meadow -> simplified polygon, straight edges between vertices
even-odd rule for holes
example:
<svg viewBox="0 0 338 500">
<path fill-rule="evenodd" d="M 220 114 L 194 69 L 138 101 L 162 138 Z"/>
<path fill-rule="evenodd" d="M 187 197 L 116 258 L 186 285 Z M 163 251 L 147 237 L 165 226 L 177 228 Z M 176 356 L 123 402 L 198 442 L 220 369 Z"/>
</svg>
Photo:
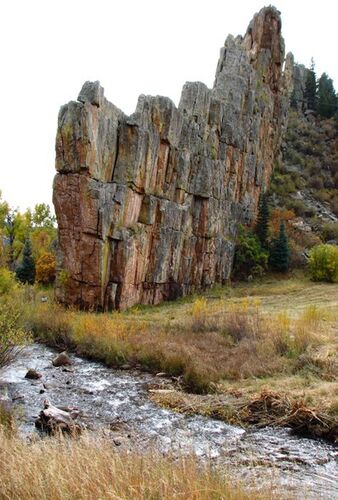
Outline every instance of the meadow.
<svg viewBox="0 0 338 500">
<path fill-rule="evenodd" d="M 211 289 L 199 296 L 191 296 L 176 302 L 169 302 L 156 306 L 138 306 L 127 311 L 102 314 L 65 309 L 53 301 L 52 292 L 35 288 L 20 288 L 10 294 L 11 307 L 19 309 L 21 326 L 38 340 L 61 349 L 73 350 L 85 357 L 101 361 L 110 367 L 135 368 L 155 373 L 161 372 L 173 378 L 173 389 L 167 392 L 152 393 L 151 397 L 159 403 L 181 411 L 209 414 L 227 421 L 247 425 L 251 423 L 273 424 L 282 419 L 283 425 L 290 425 L 315 435 L 336 439 L 338 407 L 337 357 L 338 286 L 334 284 L 314 283 L 299 275 L 279 281 L 269 276 L 261 281 Z M 269 407 L 280 410 L 272 415 Z M 291 417 L 296 412 L 297 418 L 294 423 Z M 46 302 L 41 302 L 42 296 L 49 298 Z M 252 413 L 257 406 L 256 418 Z"/>
</svg>

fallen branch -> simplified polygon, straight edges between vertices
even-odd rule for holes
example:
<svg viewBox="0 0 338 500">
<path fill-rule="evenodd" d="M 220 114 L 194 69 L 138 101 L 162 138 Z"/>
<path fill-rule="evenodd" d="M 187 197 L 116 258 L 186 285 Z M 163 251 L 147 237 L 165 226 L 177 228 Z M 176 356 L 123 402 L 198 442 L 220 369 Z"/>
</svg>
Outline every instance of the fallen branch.
<svg viewBox="0 0 338 500">
<path fill-rule="evenodd" d="M 78 435 L 81 431 L 81 426 L 74 421 L 79 415 L 78 409 L 74 408 L 63 407 L 59 408 L 53 405 L 46 399 L 44 403 L 44 409 L 40 413 L 38 418 L 35 423 L 35 426 L 40 430 L 51 434 L 55 434 L 60 432 L 74 435 Z"/>
</svg>

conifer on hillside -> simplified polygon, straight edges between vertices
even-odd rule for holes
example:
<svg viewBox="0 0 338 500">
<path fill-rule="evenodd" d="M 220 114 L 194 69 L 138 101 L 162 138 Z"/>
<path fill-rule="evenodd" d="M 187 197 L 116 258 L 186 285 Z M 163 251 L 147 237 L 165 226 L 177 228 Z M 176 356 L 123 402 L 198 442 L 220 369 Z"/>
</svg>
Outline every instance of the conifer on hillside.
<svg viewBox="0 0 338 500">
<path fill-rule="evenodd" d="M 289 268 L 289 251 L 288 238 L 286 233 L 285 224 L 283 220 L 280 225 L 279 234 L 278 238 L 274 239 L 271 244 L 269 262 L 272 269 L 276 271 L 283 272 L 287 272 Z"/>
<path fill-rule="evenodd" d="M 261 244 L 262 248 L 267 249 L 268 247 L 269 223 L 269 214 L 268 197 L 265 192 L 261 197 L 259 205 L 259 209 L 256 223 L 255 232 Z"/>
<path fill-rule="evenodd" d="M 325 73 L 323 73 L 320 78 L 318 82 L 318 101 L 317 110 L 319 115 L 326 118 L 330 118 L 334 116 L 337 112 L 338 106 L 338 97 L 336 93 L 334 88 L 332 79 Z"/>
<path fill-rule="evenodd" d="M 312 110 L 315 111 L 317 107 L 317 86 L 315 68 L 314 61 L 315 60 L 311 59 L 311 66 L 307 73 L 307 76 L 305 86 L 305 96 L 306 100 L 307 108 Z"/>
<path fill-rule="evenodd" d="M 16 276 L 22 283 L 26 283 L 33 284 L 35 280 L 35 264 L 34 260 L 32 256 L 32 247 L 30 239 L 26 238 L 23 250 L 23 257 L 22 261 L 18 267 L 16 271 Z"/>
</svg>

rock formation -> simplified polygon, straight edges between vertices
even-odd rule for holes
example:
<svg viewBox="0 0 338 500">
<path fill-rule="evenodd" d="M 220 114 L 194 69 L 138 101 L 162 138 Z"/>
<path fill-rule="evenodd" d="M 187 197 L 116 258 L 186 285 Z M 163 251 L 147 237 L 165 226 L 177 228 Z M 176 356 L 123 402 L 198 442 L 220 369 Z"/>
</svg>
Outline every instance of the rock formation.
<svg viewBox="0 0 338 500">
<path fill-rule="evenodd" d="M 252 223 L 255 217 L 260 192 L 267 187 L 286 121 L 288 104 L 288 82 L 292 74 L 291 58 L 287 58 L 284 71 L 284 49 L 279 11 L 269 6 L 255 15 L 244 37 L 228 36 L 220 54 L 214 85 L 211 90 L 199 82 L 184 84 L 178 109 L 169 98 L 140 95 L 135 114 L 128 117 L 107 100 L 99 82 L 85 82 L 77 102 L 71 101 L 60 109 L 56 142 L 56 168 L 58 172 L 54 181 L 54 202 L 58 225 L 59 250 L 56 295 L 58 300 L 68 305 L 97 310 L 123 309 L 138 303 L 151 304 L 174 298 L 228 279 L 232 267 L 236 230 L 240 222 Z"/>
<path fill-rule="evenodd" d="M 306 82 L 309 71 L 304 65 L 298 64 L 293 64 L 293 88 L 292 99 L 294 108 L 299 112 L 303 112 L 307 109 L 306 90 Z"/>
</svg>

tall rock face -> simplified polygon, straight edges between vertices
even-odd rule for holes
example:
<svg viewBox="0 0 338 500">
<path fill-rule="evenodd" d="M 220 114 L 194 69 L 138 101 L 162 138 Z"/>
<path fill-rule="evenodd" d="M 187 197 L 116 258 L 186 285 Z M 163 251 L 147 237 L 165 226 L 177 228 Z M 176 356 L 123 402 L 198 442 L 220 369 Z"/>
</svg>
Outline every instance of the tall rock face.
<svg viewBox="0 0 338 500">
<path fill-rule="evenodd" d="M 54 202 L 58 225 L 59 253 L 56 298 L 65 304 L 97 310 L 123 309 L 138 303 L 151 304 L 174 298 L 228 279 L 232 268 L 236 230 L 240 222 L 252 223 L 255 217 L 259 195 L 268 185 L 275 157 L 279 154 L 281 136 L 286 125 L 291 59 L 287 58 L 283 74 L 284 44 L 281 35 L 281 20 L 277 10 L 270 6 L 261 10 L 252 20 L 244 37 L 228 37 L 221 51 L 214 86 L 210 89 L 200 82 L 185 83 L 178 109 L 169 98 L 140 95 L 135 114 L 128 117 L 106 100 L 100 82 L 85 82 L 76 102 L 72 101 L 60 109 L 56 142 L 56 168 L 58 172 L 54 181 Z"/>
<path fill-rule="evenodd" d="M 303 112 L 307 110 L 306 87 L 306 82 L 308 75 L 310 71 L 303 65 L 299 64 L 293 64 L 293 90 L 291 100 L 294 108 L 299 112 Z"/>
</svg>

